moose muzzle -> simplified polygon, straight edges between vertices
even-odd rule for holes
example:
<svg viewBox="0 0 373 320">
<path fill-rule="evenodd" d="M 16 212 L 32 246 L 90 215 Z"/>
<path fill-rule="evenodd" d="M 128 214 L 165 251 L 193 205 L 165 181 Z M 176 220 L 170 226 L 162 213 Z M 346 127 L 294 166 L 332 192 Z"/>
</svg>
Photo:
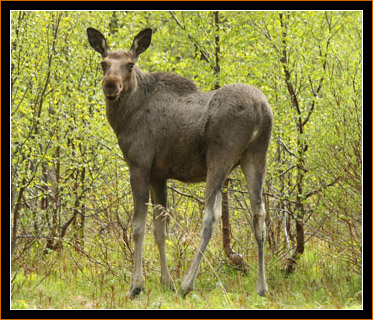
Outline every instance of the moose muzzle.
<svg viewBox="0 0 373 320">
<path fill-rule="evenodd" d="M 116 77 L 111 77 L 109 78 L 105 78 L 103 82 L 103 91 L 106 98 L 110 100 L 114 100 L 118 98 L 120 94 L 122 89 L 122 85 L 120 79 Z"/>
</svg>

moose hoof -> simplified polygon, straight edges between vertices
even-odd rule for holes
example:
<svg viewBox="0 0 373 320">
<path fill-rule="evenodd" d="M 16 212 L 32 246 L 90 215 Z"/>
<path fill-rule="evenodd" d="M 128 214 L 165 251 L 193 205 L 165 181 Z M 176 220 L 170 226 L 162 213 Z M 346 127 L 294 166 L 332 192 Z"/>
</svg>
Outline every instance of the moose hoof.
<svg viewBox="0 0 373 320">
<path fill-rule="evenodd" d="M 265 297 L 266 295 L 267 292 L 268 294 L 268 288 L 266 284 L 262 285 L 258 285 L 257 288 L 257 294 L 262 297 Z"/>
<path fill-rule="evenodd" d="M 257 290 L 257 294 L 262 297 L 265 297 L 267 290 L 263 289 L 259 289 L 261 290 Z"/>
<path fill-rule="evenodd" d="M 181 286 L 177 292 L 177 294 L 183 298 L 185 298 L 187 294 L 193 290 L 193 288 L 191 287 L 185 287 Z"/>
<path fill-rule="evenodd" d="M 131 289 L 127 292 L 126 296 L 132 299 L 138 296 L 139 296 L 139 294 L 145 289 L 140 287 L 136 287 L 132 289 Z"/>
</svg>

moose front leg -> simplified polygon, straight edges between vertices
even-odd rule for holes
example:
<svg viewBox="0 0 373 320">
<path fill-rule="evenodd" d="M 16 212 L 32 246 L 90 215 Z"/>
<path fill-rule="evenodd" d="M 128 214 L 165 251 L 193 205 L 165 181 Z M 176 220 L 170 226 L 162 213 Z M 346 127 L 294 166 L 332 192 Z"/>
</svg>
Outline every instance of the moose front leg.
<svg viewBox="0 0 373 320">
<path fill-rule="evenodd" d="M 165 213 L 167 202 L 167 181 L 151 181 L 151 188 L 152 202 L 154 206 L 153 223 L 154 229 L 153 229 L 155 240 L 159 250 L 161 267 L 161 283 L 164 288 L 169 288 L 175 292 L 175 286 L 171 277 L 169 273 L 166 256 L 166 250 L 165 246 L 166 236 L 166 225 L 167 217 Z"/>
<path fill-rule="evenodd" d="M 140 292 L 144 290 L 144 282 L 142 266 L 142 257 L 143 243 L 145 232 L 147 209 L 148 211 L 149 189 L 149 182 L 148 175 L 144 174 L 144 171 L 139 168 L 130 167 L 130 176 L 131 185 L 134 201 L 133 231 L 134 247 L 135 245 L 134 256 L 134 267 L 131 280 L 130 288 L 127 294 L 130 297 L 134 297 L 140 294 Z"/>
</svg>

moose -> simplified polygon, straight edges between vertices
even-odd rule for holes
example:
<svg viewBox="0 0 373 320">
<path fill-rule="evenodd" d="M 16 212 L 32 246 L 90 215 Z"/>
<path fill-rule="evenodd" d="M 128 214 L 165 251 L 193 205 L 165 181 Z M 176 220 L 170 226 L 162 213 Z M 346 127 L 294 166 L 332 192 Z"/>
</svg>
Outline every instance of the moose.
<svg viewBox="0 0 373 320">
<path fill-rule="evenodd" d="M 120 147 L 130 172 L 130 181 L 134 203 L 133 225 L 134 253 L 134 267 L 127 296 L 134 297 L 144 290 L 144 282 L 142 266 L 142 254 L 150 190 L 153 212 L 154 237 L 160 254 L 161 274 L 161 284 L 165 287 L 176 290 L 167 265 L 165 244 L 166 236 L 166 222 L 163 214 L 167 204 L 167 179 L 175 179 L 185 183 L 206 182 L 204 215 L 199 246 L 191 265 L 177 293 L 183 297 L 193 289 L 198 268 L 214 229 L 221 216 L 223 184 L 232 170 L 239 165 L 243 172 L 247 183 L 253 216 L 253 229 L 258 248 L 258 269 L 257 292 L 262 297 L 268 290 L 265 276 L 264 249 L 266 234 L 265 219 L 266 215 L 262 198 L 262 190 L 266 167 L 266 159 L 272 130 L 273 116 L 270 106 L 264 94 L 257 88 L 244 84 L 231 84 L 209 92 L 199 91 L 195 83 L 188 79 L 173 73 L 159 72 L 143 72 L 136 64 L 140 55 L 151 45 L 152 29 L 146 28 L 136 35 L 129 50 L 111 51 L 103 34 L 94 28 L 87 28 L 89 45 L 102 56 L 101 64 L 103 71 L 102 87 L 105 98 L 107 119 L 115 133 Z"/>
</svg>

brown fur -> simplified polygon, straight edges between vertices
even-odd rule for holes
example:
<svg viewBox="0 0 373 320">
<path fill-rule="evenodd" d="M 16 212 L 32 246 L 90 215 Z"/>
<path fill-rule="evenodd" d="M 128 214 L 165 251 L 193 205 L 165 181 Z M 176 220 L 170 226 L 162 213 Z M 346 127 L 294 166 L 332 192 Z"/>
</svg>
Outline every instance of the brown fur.
<svg viewBox="0 0 373 320">
<path fill-rule="evenodd" d="M 153 204 L 166 207 L 167 192 L 166 185 L 168 179 L 176 179 L 185 182 L 206 181 L 205 212 L 200 246 L 179 291 L 183 296 L 192 289 L 199 264 L 221 212 L 221 186 L 233 168 L 240 164 L 247 180 L 254 219 L 253 224 L 254 232 L 258 243 L 259 261 L 258 293 L 263 296 L 267 289 L 264 273 L 265 214 L 261 194 L 265 171 L 266 156 L 272 129 L 272 113 L 267 100 L 263 93 L 252 86 L 241 84 L 228 85 L 215 91 L 205 93 L 199 91 L 193 81 L 171 73 L 144 73 L 137 66 L 133 66 L 139 56 L 150 45 L 151 29 L 145 29 L 137 35 L 129 52 L 122 50 L 111 52 L 104 37 L 99 31 L 89 28 L 88 35 L 91 46 L 102 55 L 105 65 L 103 88 L 106 99 L 106 112 L 108 120 L 117 136 L 119 145 L 130 169 L 131 183 L 135 205 L 134 220 L 135 264 L 128 296 L 136 296 L 144 287 L 141 259 L 148 199 L 150 189 Z M 165 227 L 159 206 L 154 209 L 154 233 L 161 257 L 161 283 L 169 287 L 175 288 L 168 271 L 165 253 Z"/>
</svg>

